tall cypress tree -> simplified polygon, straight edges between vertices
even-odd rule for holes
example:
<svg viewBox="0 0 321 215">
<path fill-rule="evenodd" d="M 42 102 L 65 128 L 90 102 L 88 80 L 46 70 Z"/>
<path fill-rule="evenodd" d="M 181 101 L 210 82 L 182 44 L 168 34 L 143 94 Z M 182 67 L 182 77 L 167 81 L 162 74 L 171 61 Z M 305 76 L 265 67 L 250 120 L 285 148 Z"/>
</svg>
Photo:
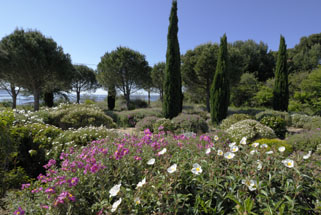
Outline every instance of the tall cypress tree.
<svg viewBox="0 0 321 215">
<path fill-rule="evenodd" d="M 225 118 L 226 118 L 228 109 L 230 94 L 228 75 L 228 61 L 227 42 L 227 38 L 225 34 L 221 39 L 221 43 L 220 45 L 218 58 L 216 67 L 216 71 L 214 77 L 211 87 L 210 97 L 211 119 L 212 123 L 216 125 Z"/>
<path fill-rule="evenodd" d="M 273 91 L 273 109 L 276 110 L 283 111 L 287 111 L 288 109 L 289 98 L 288 81 L 287 60 L 287 56 L 285 40 L 283 36 L 281 34 L 280 38 L 280 42 L 277 61 L 275 73 L 275 83 Z"/>
<path fill-rule="evenodd" d="M 108 89 L 108 97 L 107 95 L 108 108 L 109 110 L 113 110 L 115 106 L 116 95 L 116 91 L 115 86 L 110 86 Z"/>
<path fill-rule="evenodd" d="M 166 118 L 172 118 L 178 115 L 182 111 L 182 107 L 183 97 L 181 87 L 180 56 L 179 44 L 178 39 L 178 28 L 177 5 L 177 1 L 173 0 L 172 5 L 169 21 L 170 23 L 168 28 L 167 43 L 166 63 L 165 70 L 164 86 L 163 109 L 163 113 Z"/>
</svg>

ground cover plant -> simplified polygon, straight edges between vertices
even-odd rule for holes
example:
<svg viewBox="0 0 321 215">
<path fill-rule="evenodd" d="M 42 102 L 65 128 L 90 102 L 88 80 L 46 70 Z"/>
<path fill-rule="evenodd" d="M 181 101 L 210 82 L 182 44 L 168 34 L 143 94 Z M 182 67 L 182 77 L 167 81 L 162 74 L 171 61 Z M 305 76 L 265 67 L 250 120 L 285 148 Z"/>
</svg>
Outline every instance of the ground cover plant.
<svg viewBox="0 0 321 215">
<path fill-rule="evenodd" d="M 267 148 L 262 144 L 252 144 L 243 138 L 241 142 L 229 142 L 221 141 L 219 136 L 213 135 L 191 135 L 187 137 L 183 135 L 166 135 L 164 131 L 154 135 L 147 128 L 141 137 L 125 135 L 121 138 L 109 137 L 93 142 L 89 145 L 78 150 L 71 147 L 60 155 L 61 166 L 57 166 L 57 160 L 50 160 L 44 167 L 47 171 L 45 175 L 40 174 L 34 183 L 23 184 L 20 191 L 8 193 L 7 204 L 10 211 L 16 214 L 108 214 L 114 213 L 123 214 L 316 214 L 321 212 L 320 200 L 321 196 L 320 172 L 316 172 L 306 166 L 312 163 L 318 163 L 308 154 L 303 156 L 289 157 L 285 155 L 282 147 L 275 149 Z"/>
</svg>

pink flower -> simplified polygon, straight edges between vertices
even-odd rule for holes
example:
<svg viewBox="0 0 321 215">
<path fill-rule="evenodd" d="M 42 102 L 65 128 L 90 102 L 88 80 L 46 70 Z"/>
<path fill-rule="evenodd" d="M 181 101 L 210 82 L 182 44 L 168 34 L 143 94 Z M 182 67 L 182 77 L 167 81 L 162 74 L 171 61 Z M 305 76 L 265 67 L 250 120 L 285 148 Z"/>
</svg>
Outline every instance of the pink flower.
<svg viewBox="0 0 321 215">
<path fill-rule="evenodd" d="M 25 214 L 25 211 L 20 207 L 19 206 L 18 210 L 17 210 L 13 213 L 16 215 L 21 215 Z"/>
<path fill-rule="evenodd" d="M 22 184 L 21 190 L 28 188 L 30 186 L 29 182 L 28 184 Z"/>
<path fill-rule="evenodd" d="M 55 191 L 53 187 L 49 188 L 48 187 L 45 191 L 45 193 L 55 193 Z"/>
<path fill-rule="evenodd" d="M 75 186 L 76 186 L 79 181 L 80 180 L 76 177 L 73 178 L 68 180 L 69 185 L 70 187 Z"/>
<path fill-rule="evenodd" d="M 47 164 L 43 166 L 46 170 L 47 169 L 56 164 L 56 161 L 52 159 L 50 159 L 48 163 L 49 164 Z"/>
<path fill-rule="evenodd" d="M 135 160 L 142 160 L 142 158 L 138 156 L 134 156 Z"/>
</svg>

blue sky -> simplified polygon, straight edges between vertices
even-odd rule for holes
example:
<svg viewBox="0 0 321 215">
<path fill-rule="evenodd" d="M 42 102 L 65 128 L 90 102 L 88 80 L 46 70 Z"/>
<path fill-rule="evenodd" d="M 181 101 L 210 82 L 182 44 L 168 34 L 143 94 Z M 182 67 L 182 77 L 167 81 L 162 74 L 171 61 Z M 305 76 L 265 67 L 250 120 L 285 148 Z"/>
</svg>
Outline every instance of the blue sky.
<svg viewBox="0 0 321 215">
<path fill-rule="evenodd" d="M 63 47 L 65 52 L 70 54 L 73 62 L 87 64 L 94 69 L 99 62 L 101 56 L 121 45 L 136 50 L 145 55 L 150 65 L 165 60 L 168 22 L 171 4 L 171 0 L 44 0 L 3 0 L 0 6 L 0 38 L 13 32 L 15 28 L 36 29 L 40 31 L 45 35 L 53 38 L 59 45 Z M 179 32 L 179 40 L 181 53 L 185 53 L 187 49 L 192 49 L 197 45 L 208 42 L 218 42 L 221 36 L 226 33 L 229 42 L 251 39 L 267 43 L 270 49 L 277 50 L 280 34 L 284 35 L 289 48 L 294 47 L 302 36 L 307 36 L 313 33 L 321 33 L 321 0 L 178 0 Z"/>
</svg>

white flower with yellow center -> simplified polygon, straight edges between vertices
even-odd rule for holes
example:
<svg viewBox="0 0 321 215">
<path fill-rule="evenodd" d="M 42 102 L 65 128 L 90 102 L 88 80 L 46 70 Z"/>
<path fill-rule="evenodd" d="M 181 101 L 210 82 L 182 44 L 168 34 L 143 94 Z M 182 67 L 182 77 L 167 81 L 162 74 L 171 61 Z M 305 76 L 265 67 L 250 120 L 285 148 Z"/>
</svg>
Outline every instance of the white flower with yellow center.
<svg viewBox="0 0 321 215">
<path fill-rule="evenodd" d="M 250 185 L 251 187 L 254 183 L 254 181 L 249 179 L 243 179 L 242 181 L 242 185 L 243 184 L 249 187 Z"/>
<path fill-rule="evenodd" d="M 294 161 L 290 159 L 286 159 L 281 162 L 287 167 L 290 168 L 294 167 Z"/>
<path fill-rule="evenodd" d="M 171 174 L 172 173 L 174 173 L 177 169 L 177 164 L 174 164 L 168 168 L 167 171 L 167 172 Z"/>
<path fill-rule="evenodd" d="M 230 159 L 234 158 L 235 154 L 231 152 L 226 152 L 224 155 L 224 156 L 226 159 Z"/>
<path fill-rule="evenodd" d="M 310 158 L 310 157 L 312 153 L 312 151 L 309 151 L 308 154 L 304 155 L 303 158 L 303 159 L 307 160 L 306 159 Z"/>
<path fill-rule="evenodd" d="M 120 204 L 122 200 L 121 197 L 119 200 L 113 203 L 112 207 L 111 212 L 115 212 L 118 207 Z"/>
<path fill-rule="evenodd" d="M 143 179 L 143 180 L 138 183 L 136 189 L 138 189 L 138 188 L 143 186 L 146 182 L 146 178 Z"/>
<path fill-rule="evenodd" d="M 261 170 L 262 168 L 263 163 L 259 160 L 257 160 L 257 170 Z"/>
<path fill-rule="evenodd" d="M 136 205 L 139 205 L 141 202 L 139 197 L 135 197 L 134 201 Z"/>
<path fill-rule="evenodd" d="M 202 173 L 202 168 L 201 167 L 198 163 L 194 163 L 196 164 L 193 164 L 193 167 L 191 171 L 193 172 L 191 173 L 198 175 Z"/>
<path fill-rule="evenodd" d="M 216 141 L 220 139 L 219 138 L 216 134 L 214 137 L 215 142 Z"/>
<path fill-rule="evenodd" d="M 233 142 L 229 144 L 229 146 L 230 148 L 236 145 L 236 142 Z"/>
<path fill-rule="evenodd" d="M 120 190 L 121 184 L 122 183 L 115 185 L 110 189 L 109 194 L 110 192 L 110 197 L 116 196 Z"/>
<path fill-rule="evenodd" d="M 282 146 L 278 148 L 279 153 L 280 152 L 284 152 L 285 151 L 285 147 L 283 146 Z"/>
<path fill-rule="evenodd" d="M 217 155 L 222 156 L 224 155 L 222 154 L 224 154 L 222 150 L 218 150 L 217 153 Z"/>
<path fill-rule="evenodd" d="M 209 149 L 206 149 L 205 153 L 208 154 L 210 154 L 211 150 L 211 148 L 207 148 Z"/>
<path fill-rule="evenodd" d="M 255 148 L 259 146 L 260 144 L 256 142 L 252 144 L 252 147 L 256 147 Z"/>
<path fill-rule="evenodd" d="M 158 151 L 158 155 L 162 155 L 166 153 L 167 149 L 165 148 L 163 149 L 159 152 Z"/>
<path fill-rule="evenodd" d="M 153 165 L 155 162 L 155 158 L 150 159 L 147 163 L 149 165 Z"/>
<path fill-rule="evenodd" d="M 257 189 L 257 181 L 253 180 L 251 180 L 252 182 L 251 186 L 248 187 L 250 191 L 253 191 Z"/>
<path fill-rule="evenodd" d="M 238 146 L 234 146 L 229 149 L 233 152 L 237 152 L 239 150 Z"/>
<path fill-rule="evenodd" d="M 241 143 L 239 144 L 246 145 L 247 138 L 245 137 L 243 137 L 240 142 Z"/>
</svg>

